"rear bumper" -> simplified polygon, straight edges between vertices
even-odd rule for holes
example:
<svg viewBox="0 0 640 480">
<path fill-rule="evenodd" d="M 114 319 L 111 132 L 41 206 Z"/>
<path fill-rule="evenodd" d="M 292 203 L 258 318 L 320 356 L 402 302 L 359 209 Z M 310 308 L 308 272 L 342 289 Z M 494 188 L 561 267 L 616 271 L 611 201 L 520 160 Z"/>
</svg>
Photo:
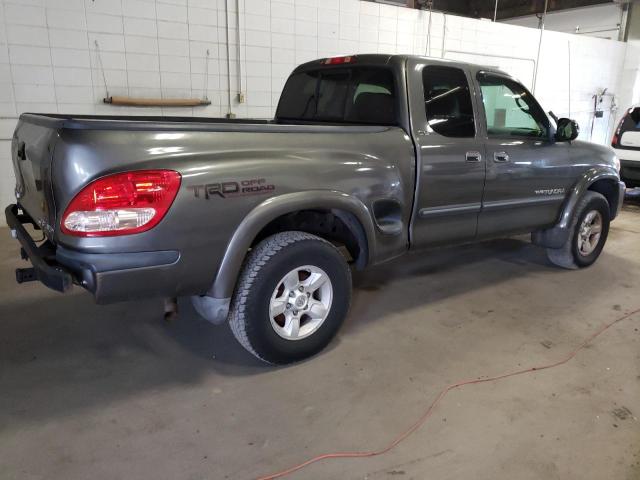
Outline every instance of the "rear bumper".
<svg viewBox="0 0 640 480">
<path fill-rule="evenodd" d="M 614 150 L 617 156 L 620 160 L 640 162 L 640 148 L 626 147 L 614 147 Z"/>
<path fill-rule="evenodd" d="M 620 175 L 622 180 L 630 187 L 635 187 L 640 186 L 640 161 L 634 160 L 626 160 L 620 159 L 621 168 Z"/>
<path fill-rule="evenodd" d="M 24 224 L 34 224 L 33 220 L 25 213 L 21 213 L 17 205 L 9 205 L 5 210 L 7 223 L 20 243 L 25 254 L 31 262 L 35 271 L 35 278 L 50 288 L 62 292 L 69 290 L 74 283 L 92 293 L 98 303 L 109 303 L 117 301 L 156 296 L 176 296 L 180 255 L 179 251 L 162 251 L 100 254 L 83 252 L 64 248 L 47 241 L 38 246 L 24 227 Z"/>
</svg>

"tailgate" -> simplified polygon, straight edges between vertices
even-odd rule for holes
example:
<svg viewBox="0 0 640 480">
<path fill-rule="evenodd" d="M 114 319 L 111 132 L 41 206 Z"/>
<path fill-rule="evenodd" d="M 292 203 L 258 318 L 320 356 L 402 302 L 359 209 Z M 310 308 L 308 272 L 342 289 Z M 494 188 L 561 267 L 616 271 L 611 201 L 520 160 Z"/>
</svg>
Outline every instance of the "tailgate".
<svg viewBox="0 0 640 480">
<path fill-rule="evenodd" d="M 58 137 L 57 129 L 48 124 L 35 121 L 36 116 L 23 115 L 18 123 L 13 137 L 11 149 L 13 165 L 16 179 L 16 197 L 19 204 L 43 230 L 47 237 L 51 237 L 53 232 L 51 226 L 55 221 L 55 212 L 50 181 L 51 161 L 55 144 Z"/>
</svg>

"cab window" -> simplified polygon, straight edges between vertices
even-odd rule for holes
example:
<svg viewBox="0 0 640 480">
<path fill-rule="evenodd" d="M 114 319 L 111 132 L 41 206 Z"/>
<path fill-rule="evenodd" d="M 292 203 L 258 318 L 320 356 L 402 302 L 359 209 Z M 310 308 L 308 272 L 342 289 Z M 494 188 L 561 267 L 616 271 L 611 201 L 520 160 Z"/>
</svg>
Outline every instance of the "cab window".
<svg viewBox="0 0 640 480">
<path fill-rule="evenodd" d="M 481 91 L 487 125 L 487 133 L 489 137 L 499 137 L 510 136 L 543 138 L 547 136 L 549 131 L 549 125 L 548 120 L 542 109 L 530 93 L 520 84 L 508 78 L 493 74 L 479 73 L 478 80 Z"/>
<path fill-rule="evenodd" d="M 458 68 L 442 66 L 428 66 L 423 69 L 423 81 L 425 110 L 429 129 L 441 135 L 449 137 L 475 137 L 475 128 L 471 96 L 468 82 L 464 71 Z"/>
<path fill-rule="evenodd" d="M 318 123 L 322 122 L 385 125 L 398 125 L 396 107 L 397 99 L 392 71 L 386 68 L 359 66 L 352 67 L 324 67 L 319 69 L 295 73 L 290 76 L 283 90 L 276 114 L 276 120 L 285 122 L 298 121 Z"/>
</svg>

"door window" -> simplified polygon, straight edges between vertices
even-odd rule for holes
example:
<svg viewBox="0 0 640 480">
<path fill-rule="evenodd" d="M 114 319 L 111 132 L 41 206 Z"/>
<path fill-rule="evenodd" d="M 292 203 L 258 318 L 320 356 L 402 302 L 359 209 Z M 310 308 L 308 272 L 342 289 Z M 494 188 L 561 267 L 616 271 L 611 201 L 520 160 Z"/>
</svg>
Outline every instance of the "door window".
<svg viewBox="0 0 640 480">
<path fill-rule="evenodd" d="M 542 109 L 530 93 L 521 84 L 502 76 L 480 73 L 478 79 L 481 90 L 487 125 L 487 133 L 489 137 L 504 136 L 547 137 L 549 129 L 548 120 Z"/>
<path fill-rule="evenodd" d="M 441 135 L 449 137 L 475 137 L 475 128 L 471 96 L 468 82 L 465 74 L 461 69 L 443 66 L 428 66 L 423 69 L 424 98 L 427 121 L 429 129 Z"/>
</svg>

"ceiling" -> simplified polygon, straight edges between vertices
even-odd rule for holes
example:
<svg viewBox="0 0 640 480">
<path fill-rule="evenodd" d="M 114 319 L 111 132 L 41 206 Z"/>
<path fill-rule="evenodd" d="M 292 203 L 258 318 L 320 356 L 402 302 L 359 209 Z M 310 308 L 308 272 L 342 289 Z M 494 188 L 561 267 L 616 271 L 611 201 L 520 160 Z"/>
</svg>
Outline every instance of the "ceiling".
<svg viewBox="0 0 640 480">
<path fill-rule="evenodd" d="M 475 18 L 494 18 L 495 0 L 432 0 L 432 6 L 433 10 L 445 12 Z M 532 15 L 543 12 L 545 0 L 498 0 L 497 20 L 503 20 L 518 17 Z M 548 12 L 605 4 L 621 3 L 610 0 L 548 0 Z M 409 0 L 409 5 L 418 8 L 428 8 L 428 0 Z"/>
</svg>

